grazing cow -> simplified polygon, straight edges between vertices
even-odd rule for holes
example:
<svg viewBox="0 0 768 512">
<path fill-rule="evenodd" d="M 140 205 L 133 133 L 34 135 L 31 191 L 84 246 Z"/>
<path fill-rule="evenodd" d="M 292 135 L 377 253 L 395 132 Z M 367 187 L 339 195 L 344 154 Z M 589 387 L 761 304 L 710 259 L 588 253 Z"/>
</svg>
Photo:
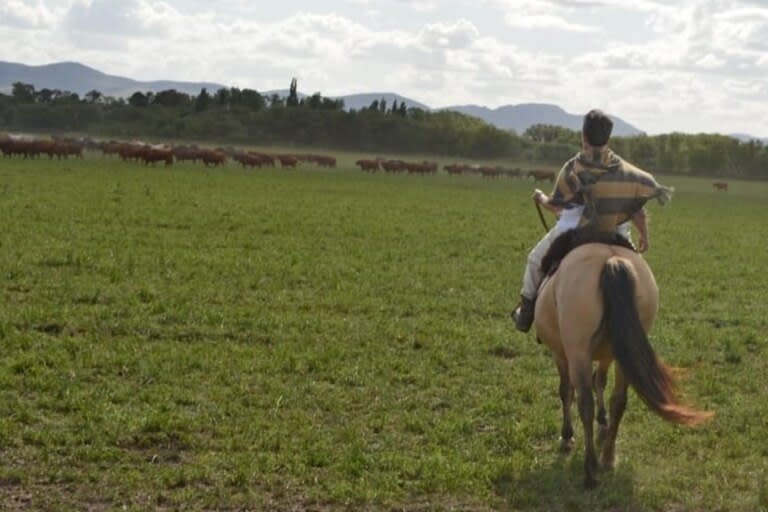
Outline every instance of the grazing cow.
<svg viewBox="0 0 768 512">
<path fill-rule="evenodd" d="M 337 160 L 335 157 L 322 155 L 314 155 L 312 160 L 321 167 L 335 168 L 337 164 Z"/>
<path fill-rule="evenodd" d="M 501 174 L 501 170 L 498 168 L 494 168 L 486 166 L 482 166 L 484 167 L 480 167 L 480 173 L 482 177 L 487 178 L 498 178 Z"/>
<path fill-rule="evenodd" d="M 137 161 L 141 159 L 146 149 L 146 145 L 134 143 L 123 143 L 118 150 L 118 154 L 123 161 L 133 160 Z"/>
<path fill-rule="evenodd" d="M 385 160 L 381 162 L 381 167 L 387 172 L 397 173 L 402 172 L 406 170 L 406 163 L 401 160 Z"/>
<path fill-rule="evenodd" d="M 543 181 L 549 181 L 554 183 L 556 177 L 555 172 L 551 171 L 539 170 L 533 170 L 528 172 L 527 177 L 533 177 L 534 182 Z"/>
<path fill-rule="evenodd" d="M 186 161 L 191 161 L 195 164 L 201 157 L 200 150 L 196 148 L 184 146 L 177 146 L 172 149 L 173 154 L 177 162 Z"/>
<path fill-rule="evenodd" d="M 437 164 L 432 162 L 424 161 L 420 163 L 406 163 L 405 165 L 406 169 L 409 174 L 435 174 L 437 171 Z"/>
<path fill-rule="evenodd" d="M 220 151 L 206 149 L 201 151 L 200 157 L 206 167 L 210 165 L 218 166 L 226 164 L 227 157 L 225 153 Z"/>
<path fill-rule="evenodd" d="M 277 157 L 281 164 L 281 168 L 296 168 L 298 161 L 298 157 L 291 155 L 278 155 Z"/>
<path fill-rule="evenodd" d="M 119 151 L 121 145 L 119 143 L 112 141 L 107 142 L 103 142 L 98 144 L 98 148 L 102 151 L 102 155 L 105 157 L 112 155 L 117 155 Z"/>
<path fill-rule="evenodd" d="M 449 164 L 444 166 L 444 170 L 449 174 L 453 175 L 457 175 L 462 173 L 464 169 L 464 167 L 462 164 L 458 164 L 454 163 L 455 164 Z"/>
<path fill-rule="evenodd" d="M 161 161 L 165 162 L 166 167 L 172 165 L 174 161 L 173 150 L 161 148 L 148 148 L 143 153 L 141 157 L 145 164 L 146 165 L 152 164 L 154 166 L 155 163 Z"/>
<path fill-rule="evenodd" d="M 252 151 L 247 154 L 257 157 L 260 161 L 261 165 L 265 166 L 274 167 L 275 163 L 275 158 L 270 155 Z"/>
<path fill-rule="evenodd" d="M 713 189 L 717 191 L 721 191 L 726 192 L 728 191 L 728 182 L 717 181 L 712 183 Z"/>
<path fill-rule="evenodd" d="M 262 167 L 262 160 L 259 156 L 249 153 L 237 152 L 231 157 L 236 161 L 241 164 L 243 168 L 248 167 L 254 168 L 255 167 Z"/>
<path fill-rule="evenodd" d="M 375 172 L 379 170 L 379 160 L 373 160 L 361 159 L 355 162 L 357 166 L 359 166 L 362 171 L 371 172 Z"/>
</svg>

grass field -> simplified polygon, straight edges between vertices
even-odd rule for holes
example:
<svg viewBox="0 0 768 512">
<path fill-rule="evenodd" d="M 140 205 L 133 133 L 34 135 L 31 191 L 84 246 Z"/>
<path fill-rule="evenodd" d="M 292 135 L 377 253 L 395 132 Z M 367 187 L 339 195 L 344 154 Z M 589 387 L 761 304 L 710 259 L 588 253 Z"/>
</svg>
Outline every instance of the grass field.
<svg viewBox="0 0 768 512">
<path fill-rule="evenodd" d="M 555 367 L 535 338 L 514 332 L 507 314 L 516 301 L 526 254 L 543 232 L 530 201 L 531 182 L 468 177 L 367 175 L 353 169 L 280 171 L 207 170 L 192 166 L 148 168 L 95 157 L 84 161 L 54 162 L 0 159 L 0 289 L 4 297 L 0 325 L 0 510 L 603 510 L 768 510 L 768 318 L 767 183 L 732 182 L 728 193 L 712 192 L 709 180 L 659 178 L 678 189 L 669 207 L 652 206 L 650 262 L 661 290 L 661 309 L 651 340 L 660 357 L 681 370 L 686 400 L 718 414 L 712 423 L 694 430 L 663 424 L 632 393 L 618 442 L 618 466 L 593 493 L 581 490 L 583 453 L 577 421 L 577 450 L 565 457 L 558 450 L 560 408 Z"/>
</svg>

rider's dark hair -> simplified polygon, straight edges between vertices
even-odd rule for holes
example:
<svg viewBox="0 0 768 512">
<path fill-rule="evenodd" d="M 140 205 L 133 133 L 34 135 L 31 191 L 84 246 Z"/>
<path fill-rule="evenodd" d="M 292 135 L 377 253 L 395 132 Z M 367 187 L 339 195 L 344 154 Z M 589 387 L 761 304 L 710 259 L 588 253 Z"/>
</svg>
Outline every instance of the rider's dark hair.
<svg viewBox="0 0 768 512">
<path fill-rule="evenodd" d="M 602 146 L 606 144 L 610 138 L 613 126 L 613 122 L 608 115 L 598 109 L 593 109 L 585 115 L 583 123 L 583 133 L 588 143 L 592 146 Z"/>
</svg>

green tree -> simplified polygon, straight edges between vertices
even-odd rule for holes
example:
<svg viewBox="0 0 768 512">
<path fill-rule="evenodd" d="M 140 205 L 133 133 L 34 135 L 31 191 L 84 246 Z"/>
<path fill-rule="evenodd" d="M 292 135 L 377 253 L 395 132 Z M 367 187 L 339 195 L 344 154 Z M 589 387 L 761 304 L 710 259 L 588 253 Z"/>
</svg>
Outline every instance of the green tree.
<svg viewBox="0 0 768 512">
<path fill-rule="evenodd" d="M 20 82 L 14 82 L 12 85 L 12 96 L 17 102 L 22 103 L 31 103 L 35 101 L 36 94 L 35 93 L 35 87 L 31 84 L 24 83 Z"/>
<path fill-rule="evenodd" d="M 86 93 L 84 97 L 86 102 L 91 104 L 95 104 L 100 102 L 103 98 L 103 94 L 99 91 L 94 89 Z"/>
<path fill-rule="evenodd" d="M 211 96 L 208 92 L 206 88 L 202 88 L 195 101 L 195 112 L 201 112 L 206 110 L 209 108 L 211 101 Z"/>
<path fill-rule="evenodd" d="M 170 89 L 157 92 L 151 102 L 153 104 L 168 107 L 179 107 L 189 105 L 191 102 L 191 97 L 187 94 L 173 89 Z"/>
<path fill-rule="evenodd" d="M 229 89 L 225 88 L 219 88 L 215 94 L 215 99 L 217 104 L 221 107 L 229 107 L 231 99 L 231 94 Z"/>
<path fill-rule="evenodd" d="M 251 89 L 246 88 L 241 90 L 240 94 L 240 98 L 241 104 L 251 110 L 257 111 L 262 110 L 266 107 L 266 102 L 264 98 L 258 91 Z"/>
<path fill-rule="evenodd" d="M 149 106 L 150 100 L 148 94 L 145 94 L 139 91 L 136 91 L 129 97 L 128 102 L 131 106 L 141 108 Z"/>
</svg>

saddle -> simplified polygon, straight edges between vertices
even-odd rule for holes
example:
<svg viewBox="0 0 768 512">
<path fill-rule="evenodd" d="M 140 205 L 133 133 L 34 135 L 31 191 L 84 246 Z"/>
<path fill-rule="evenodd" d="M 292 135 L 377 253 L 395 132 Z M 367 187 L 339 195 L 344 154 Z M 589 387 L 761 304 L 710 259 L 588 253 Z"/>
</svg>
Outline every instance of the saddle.
<svg viewBox="0 0 768 512">
<path fill-rule="evenodd" d="M 589 227 L 579 227 L 565 232 L 555 239 L 541 262 L 541 269 L 544 276 L 550 277 L 555 273 L 563 259 L 574 249 L 582 245 L 590 243 L 599 243 L 620 246 L 631 250 L 637 253 L 636 249 L 628 239 L 615 232 L 601 232 Z"/>
</svg>

